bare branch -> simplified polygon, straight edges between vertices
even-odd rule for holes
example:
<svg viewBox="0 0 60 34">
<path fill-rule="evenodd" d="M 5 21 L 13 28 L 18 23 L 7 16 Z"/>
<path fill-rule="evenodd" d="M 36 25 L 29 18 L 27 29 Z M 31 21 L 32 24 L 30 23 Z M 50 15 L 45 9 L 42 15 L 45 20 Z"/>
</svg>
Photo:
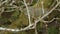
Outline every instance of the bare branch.
<svg viewBox="0 0 60 34">
<path fill-rule="evenodd" d="M 4 3 L 8 2 L 8 0 L 4 0 L 6 1 L 3 1 L 0 5 L 1 7 Z"/>
<path fill-rule="evenodd" d="M 30 26 L 31 22 L 30 15 L 28 7 L 25 0 L 23 0 L 24 2 L 25 7 L 26 6 L 28 16 L 29 24 Z"/>
<path fill-rule="evenodd" d="M 50 23 L 56 19 L 60 19 L 60 18 L 53 18 L 53 19 L 49 21 L 45 21 L 43 22 Z"/>
<path fill-rule="evenodd" d="M 60 11 L 60 9 L 54 9 L 59 11 Z"/>
<path fill-rule="evenodd" d="M 45 12 L 44 11 L 44 5 L 43 7 L 44 2 L 42 0 L 41 2 L 42 8 L 43 16 Z"/>
<path fill-rule="evenodd" d="M 1 9 L 0 7 L 1 12 L 0 13 L 0 18 L 1 16 L 1 15 L 4 11 L 5 8 L 3 6 Z"/>
<path fill-rule="evenodd" d="M 38 34 L 36 27 L 37 24 L 36 23 L 34 24 L 35 30 L 35 34 Z"/>
<path fill-rule="evenodd" d="M 38 20 L 35 21 L 35 23 L 39 23 L 37 22 L 41 21 L 43 22 L 43 18 L 44 18 L 50 14 L 60 3 L 59 1 L 51 10 L 40 18 L 39 16 Z"/>
<path fill-rule="evenodd" d="M 27 27 L 24 28 L 21 28 L 21 29 L 10 29 L 10 28 L 3 28 L 3 27 L 0 27 L 0 30 L 7 30 L 7 31 L 13 31 L 14 33 L 15 31 L 18 32 L 18 31 L 24 31 L 24 30 L 34 29 L 35 28 L 35 32 L 37 34 L 36 24 L 40 21 L 44 22 L 41 20 L 50 14 L 53 10 L 55 10 L 55 8 L 60 4 L 60 1 L 47 13 L 40 18 L 40 17 L 37 20 L 36 19 L 34 23 L 31 23 L 31 19 L 30 18 L 31 16 L 30 16 L 29 10 L 25 0 L 23 0 L 24 1 L 24 4 L 26 6 L 26 9 L 27 9 L 28 19 L 29 19 L 29 25 Z M 44 7 L 43 7 L 43 2 L 42 2 L 42 10 L 44 15 Z M 54 18 L 51 21 L 47 21 L 47 22 L 52 22 L 53 20 L 55 20 L 55 19 L 60 19 L 60 18 Z M 7 0 L 1 3 L 0 6 L 8 1 Z M 17 6 L 14 5 L 14 7 L 12 7 L 12 8 L 16 8 Z M 3 9 L 2 12 L 4 11 L 4 8 L 2 8 Z M 11 4 L 11 5 L 13 5 Z M 11 8 L 11 7 L 10 8 Z M 32 27 L 33 26 L 33 27 Z"/>
</svg>

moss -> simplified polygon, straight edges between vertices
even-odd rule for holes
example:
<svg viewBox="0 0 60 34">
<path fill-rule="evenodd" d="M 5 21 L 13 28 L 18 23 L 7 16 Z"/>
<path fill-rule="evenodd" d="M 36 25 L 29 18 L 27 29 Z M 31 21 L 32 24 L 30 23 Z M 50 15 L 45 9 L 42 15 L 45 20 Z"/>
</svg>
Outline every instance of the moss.
<svg viewBox="0 0 60 34">
<path fill-rule="evenodd" d="M 48 30 L 48 34 L 58 34 L 58 29 L 57 29 L 54 27 L 50 27 Z"/>
</svg>

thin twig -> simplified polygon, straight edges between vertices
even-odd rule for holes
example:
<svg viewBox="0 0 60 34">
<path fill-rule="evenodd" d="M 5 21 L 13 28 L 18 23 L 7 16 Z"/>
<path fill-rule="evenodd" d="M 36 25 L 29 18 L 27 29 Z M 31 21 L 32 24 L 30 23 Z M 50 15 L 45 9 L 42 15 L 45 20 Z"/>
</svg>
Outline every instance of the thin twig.
<svg viewBox="0 0 60 34">
<path fill-rule="evenodd" d="M 46 23 L 50 23 L 56 19 L 60 19 L 60 18 L 53 18 L 52 20 L 48 21 L 43 21 Z"/>
<path fill-rule="evenodd" d="M 54 1 L 50 7 L 50 9 L 53 8 L 54 4 L 55 6 L 56 1 Z"/>
<path fill-rule="evenodd" d="M 37 24 L 35 22 L 34 26 L 35 30 L 35 34 L 38 34 L 36 27 Z"/>
<path fill-rule="evenodd" d="M 45 12 L 44 11 L 44 5 L 43 7 L 44 2 L 42 0 L 41 2 L 42 8 L 43 16 Z"/>
<path fill-rule="evenodd" d="M 54 9 L 57 10 L 60 12 L 60 9 Z"/>
<path fill-rule="evenodd" d="M 30 26 L 31 22 L 30 15 L 28 7 L 25 0 L 23 0 L 24 2 L 25 7 L 26 6 L 28 16 L 29 24 Z"/>
<path fill-rule="evenodd" d="M 4 11 L 5 8 L 3 6 L 0 10 L 1 10 L 0 15 L 1 18 L 1 15 Z"/>
</svg>

